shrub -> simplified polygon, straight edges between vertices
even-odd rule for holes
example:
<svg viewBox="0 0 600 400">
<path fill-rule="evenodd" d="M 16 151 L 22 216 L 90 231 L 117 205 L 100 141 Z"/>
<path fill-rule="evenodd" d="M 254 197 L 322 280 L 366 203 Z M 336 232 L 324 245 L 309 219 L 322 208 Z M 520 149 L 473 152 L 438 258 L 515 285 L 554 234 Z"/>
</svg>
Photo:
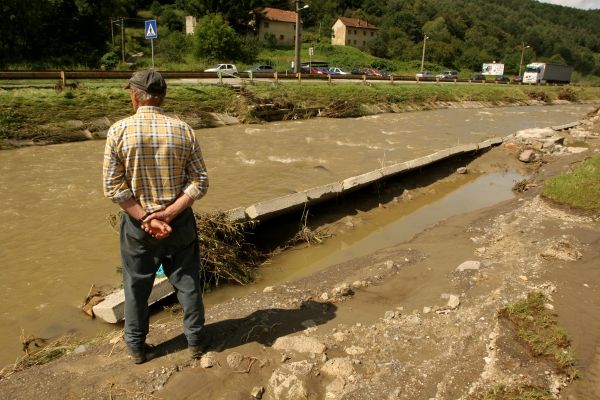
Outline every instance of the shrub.
<svg viewBox="0 0 600 400">
<path fill-rule="evenodd" d="M 576 92 L 571 88 L 567 87 L 563 87 L 558 93 L 557 95 L 558 99 L 563 100 L 572 101 L 570 102 L 575 102 L 578 100 Z"/>
</svg>

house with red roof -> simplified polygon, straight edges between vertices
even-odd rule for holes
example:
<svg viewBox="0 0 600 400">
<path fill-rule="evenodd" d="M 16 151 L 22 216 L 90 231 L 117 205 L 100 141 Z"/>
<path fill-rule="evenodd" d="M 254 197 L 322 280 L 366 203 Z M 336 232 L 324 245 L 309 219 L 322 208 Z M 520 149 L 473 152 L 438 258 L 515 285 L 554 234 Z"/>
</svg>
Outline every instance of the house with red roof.
<svg viewBox="0 0 600 400">
<path fill-rule="evenodd" d="M 352 46 L 364 51 L 364 50 L 368 50 L 368 42 L 376 38 L 379 28 L 365 20 L 355 18 L 339 17 L 332 27 L 332 37 L 331 42 L 333 45 Z"/>
<path fill-rule="evenodd" d="M 274 38 L 277 45 L 293 45 L 295 38 L 295 31 L 297 14 L 293 11 L 279 9 L 268 7 L 264 7 L 260 13 L 260 17 L 257 22 L 258 26 L 257 27 L 259 39 L 263 41 L 269 40 L 269 37 Z"/>
</svg>

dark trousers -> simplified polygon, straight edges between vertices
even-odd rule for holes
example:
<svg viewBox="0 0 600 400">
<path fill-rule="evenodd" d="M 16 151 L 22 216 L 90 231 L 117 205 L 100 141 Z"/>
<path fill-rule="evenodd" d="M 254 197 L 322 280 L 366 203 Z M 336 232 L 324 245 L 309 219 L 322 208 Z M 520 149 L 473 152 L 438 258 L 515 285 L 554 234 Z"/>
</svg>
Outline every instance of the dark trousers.
<svg viewBox="0 0 600 400">
<path fill-rule="evenodd" d="M 178 299 L 184 310 L 184 333 L 190 346 L 200 346 L 201 334 L 205 320 L 200 284 L 200 255 L 195 220 L 192 210 L 188 208 L 171 222 L 172 232 L 167 238 L 160 240 L 155 239 L 141 229 L 139 222 L 122 212 L 120 231 L 120 241 L 125 299 L 125 320 L 124 331 L 125 341 L 130 350 L 134 352 L 142 350 L 149 330 L 149 313 L 148 302 L 157 270 L 162 262 L 164 272 L 175 289 Z"/>
</svg>

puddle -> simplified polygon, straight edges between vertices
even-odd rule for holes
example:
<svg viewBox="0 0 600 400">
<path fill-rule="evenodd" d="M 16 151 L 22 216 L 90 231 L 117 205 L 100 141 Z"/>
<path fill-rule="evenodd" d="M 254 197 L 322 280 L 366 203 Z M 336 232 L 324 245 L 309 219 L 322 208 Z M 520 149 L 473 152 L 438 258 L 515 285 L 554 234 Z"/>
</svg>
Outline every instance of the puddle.
<svg viewBox="0 0 600 400">
<path fill-rule="evenodd" d="M 521 174 L 512 171 L 491 173 L 481 176 L 467 175 L 461 180 L 450 182 L 441 182 L 435 186 L 435 191 L 411 201 L 391 206 L 379 213 L 359 214 L 361 223 L 352 230 L 327 240 L 323 245 L 315 246 L 289 251 L 276 257 L 267 265 L 261 268 L 260 277 L 256 283 L 247 287 L 225 286 L 205 295 L 205 301 L 207 305 L 223 302 L 233 297 L 239 297 L 251 292 L 303 277 L 332 265 L 370 254 L 378 250 L 407 241 L 420 232 L 452 216 L 469 212 L 488 207 L 513 197 L 512 188 L 515 182 L 524 178 Z"/>
</svg>

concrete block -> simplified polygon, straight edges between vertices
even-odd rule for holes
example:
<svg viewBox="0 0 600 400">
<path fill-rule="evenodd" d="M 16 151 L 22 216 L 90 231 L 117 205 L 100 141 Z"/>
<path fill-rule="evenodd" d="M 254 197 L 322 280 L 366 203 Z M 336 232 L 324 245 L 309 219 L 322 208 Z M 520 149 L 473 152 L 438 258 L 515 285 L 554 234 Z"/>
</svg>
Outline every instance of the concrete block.
<svg viewBox="0 0 600 400">
<path fill-rule="evenodd" d="M 316 200 L 325 200 L 334 197 L 338 195 L 343 192 L 343 186 L 341 181 L 332 183 L 316 187 L 303 191 L 306 195 L 309 202 Z"/>
<path fill-rule="evenodd" d="M 251 219 L 258 219 L 265 218 L 282 213 L 286 211 L 290 211 L 303 205 L 309 200 L 305 192 L 298 192 L 300 193 L 295 193 L 285 196 L 257 203 L 246 208 L 245 213 Z"/>
<path fill-rule="evenodd" d="M 225 211 L 225 213 L 230 221 L 235 222 L 241 222 L 245 221 L 249 218 L 248 217 L 245 212 L 245 208 L 241 207 L 236 208 Z"/>
<path fill-rule="evenodd" d="M 343 189 L 344 191 L 361 187 L 368 184 L 373 183 L 381 179 L 383 175 L 381 170 L 375 170 L 356 176 L 345 179 L 342 183 Z"/>
<path fill-rule="evenodd" d="M 122 289 L 108 295 L 102 302 L 93 307 L 93 311 L 95 316 L 102 319 L 107 322 L 112 323 L 116 323 L 124 319 L 124 302 L 125 304 L 124 290 Z M 174 289 L 166 277 L 155 279 L 152 291 L 149 297 L 148 304 L 151 305 L 164 298 L 174 293 Z"/>
</svg>

